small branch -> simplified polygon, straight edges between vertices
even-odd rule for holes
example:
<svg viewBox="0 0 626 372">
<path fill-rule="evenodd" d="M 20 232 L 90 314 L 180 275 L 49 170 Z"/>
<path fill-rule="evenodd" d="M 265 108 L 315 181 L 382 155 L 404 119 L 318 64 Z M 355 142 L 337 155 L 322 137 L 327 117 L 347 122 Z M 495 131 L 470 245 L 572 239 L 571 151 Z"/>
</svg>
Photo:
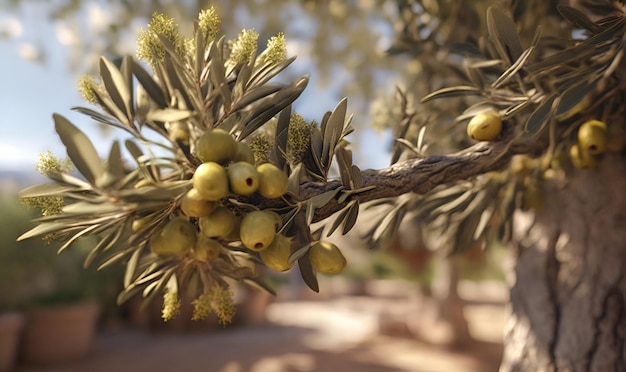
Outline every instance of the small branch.
<svg viewBox="0 0 626 372">
<path fill-rule="evenodd" d="M 339 203 L 335 200 L 316 210 L 314 218 L 315 222 L 325 219 L 344 208 L 350 200 L 357 199 L 362 203 L 379 199 L 398 196 L 411 192 L 421 194 L 428 192 L 438 186 L 461 180 L 465 180 L 487 172 L 500 170 L 506 166 L 513 154 L 532 153 L 543 146 L 537 142 L 532 142 L 512 144 L 507 140 L 497 142 L 489 143 L 480 143 L 455 154 L 430 156 L 422 159 L 411 159 L 396 163 L 384 169 L 374 170 L 370 169 L 362 171 L 362 183 L 361 187 L 374 186 L 371 190 L 356 194 L 343 203 Z M 308 182 L 301 185 L 300 196 L 301 200 L 305 200 L 337 188 L 341 186 L 341 181 L 333 180 L 325 183 L 315 182 Z M 266 200 L 260 203 L 256 200 L 255 204 L 263 208 L 268 207 L 280 208 L 285 205 L 278 205 L 276 201 Z"/>
</svg>

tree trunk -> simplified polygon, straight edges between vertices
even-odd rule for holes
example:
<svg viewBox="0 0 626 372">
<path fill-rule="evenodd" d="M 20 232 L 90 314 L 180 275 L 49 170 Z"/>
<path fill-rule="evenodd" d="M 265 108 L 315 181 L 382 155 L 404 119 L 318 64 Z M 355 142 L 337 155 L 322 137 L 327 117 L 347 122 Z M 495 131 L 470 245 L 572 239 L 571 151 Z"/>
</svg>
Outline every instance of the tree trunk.
<svg viewBox="0 0 626 372">
<path fill-rule="evenodd" d="M 576 171 L 565 183 L 546 182 L 544 193 L 545 210 L 537 213 L 521 212 L 514 216 L 513 246 L 516 250 L 517 259 L 512 282 L 509 316 L 505 337 L 505 345 L 501 371 L 626 371 L 626 354 L 625 343 L 626 311 L 626 164 L 616 156 L 607 156 L 596 169 Z"/>
</svg>

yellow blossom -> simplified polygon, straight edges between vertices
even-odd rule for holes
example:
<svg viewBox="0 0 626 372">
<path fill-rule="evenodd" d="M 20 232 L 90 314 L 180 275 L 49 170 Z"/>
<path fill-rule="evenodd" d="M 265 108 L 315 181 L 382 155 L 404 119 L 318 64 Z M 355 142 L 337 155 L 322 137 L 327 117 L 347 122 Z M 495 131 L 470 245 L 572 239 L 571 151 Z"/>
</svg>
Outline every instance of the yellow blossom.
<svg viewBox="0 0 626 372">
<path fill-rule="evenodd" d="M 167 291 L 164 295 L 164 301 L 162 311 L 162 318 L 166 321 L 174 319 L 180 311 L 181 301 L 178 296 L 177 292 L 173 292 Z"/>
<path fill-rule="evenodd" d="M 270 137 L 264 134 L 259 134 L 251 139 L 249 146 L 253 153 L 256 164 L 261 164 L 267 162 L 273 145 L 272 140 L 271 142 Z"/>
<path fill-rule="evenodd" d="M 98 84 L 92 75 L 84 75 L 79 78 L 78 85 L 78 89 L 79 93 L 84 100 L 91 103 L 98 103 L 96 92 L 98 88 Z"/>
<path fill-rule="evenodd" d="M 206 319 L 213 311 L 217 316 L 221 324 L 226 325 L 232 322 L 235 313 L 234 296 L 233 292 L 229 287 L 218 285 L 213 285 L 196 299 L 192 303 L 194 308 L 193 311 L 192 320 L 199 320 Z"/>
<path fill-rule="evenodd" d="M 186 53 L 184 39 L 181 35 L 178 26 L 171 17 L 155 12 L 151 20 L 146 29 L 140 29 L 137 38 L 137 57 L 148 62 L 153 67 L 165 57 L 165 48 L 159 38 L 159 35 L 168 40 L 173 46 L 178 54 L 183 55 Z"/>
<path fill-rule="evenodd" d="M 209 294 L 211 301 L 211 307 L 218 317 L 221 324 L 226 325 L 231 323 L 235 313 L 234 294 L 230 288 L 217 285 L 210 288 Z"/>
<path fill-rule="evenodd" d="M 207 42 L 213 41 L 217 36 L 219 32 L 220 22 L 221 22 L 216 10 L 214 7 L 209 7 L 211 8 L 200 11 L 198 18 L 198 26 L 202 31 L 206 38 Z"/>
<path fill-rule="evenodd" d="M 40 154 L 38 162 L 36 166 L 37 171 L 44 176 L 48 176 L 50 172 L 67 173 L 71 172 L 72 168 L 71 163 L 69 159 L 65 159 L 61 160 L 54 156 L 49 150 L 48 152 Z"/>
<path fill-rule="evenodd" d="M 302 157 L 309 148 L 311 135 L 311 130 L 316 126 L 316 122 L 307 122 L 298 112 L 291 115 L 288 131 L 287 151 L 291 162 L 296 163 L 302 161 Z"/>
<path fill-rule="evenodd" d="M 29 207 L 34 208 L 40 208 L 42 216 L 48 216 L 61 214 L 63 206 L 65 205 L 63 198 L 59 196 L 42 196 L 38 197 L 34 197 L 20 198 L 19 201 L 23 204 Z"/>
<path fill-rule="evenodd" d="M 257 43 L 259 35 L 254 29 L 244 29 L 239 34 L 237 40 L 229 40 L 230 54 L 228 64 L 232 66 L 239 63 L 248 62 L 252 56 L 256 55 L 257 47 Z"/>
<path fill-rule="evenodd" d="M 272 65 L 276 65 L 286 59 L 286 43 L 285 38 L 283 33 L 279 33 L 268 40 L 266 49 L 261 55 L 259 59 L 262 63 L 267 63 Z"/>
<path fill-rule="evenodd" d="M 191 302 L 193 306 L 192 320 L 200 320 L 205 319 L 212 313 L 211 306 L 211 302 L 210 298 L 208 294 L 203 294 Z"/>
</svg>

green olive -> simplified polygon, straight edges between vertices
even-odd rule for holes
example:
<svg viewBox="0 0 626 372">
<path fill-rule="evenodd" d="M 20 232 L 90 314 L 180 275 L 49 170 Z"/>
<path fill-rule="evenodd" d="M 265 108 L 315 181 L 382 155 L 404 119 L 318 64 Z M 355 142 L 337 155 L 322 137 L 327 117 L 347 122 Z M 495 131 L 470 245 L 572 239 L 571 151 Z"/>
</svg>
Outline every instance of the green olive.
<svg viewBox="0 0 626 372">
<path fill-rule="evenodd" d="M 608 142 L 607 127 L 605 123 L 598 120 L 588 120 L 579 127 L 577 135 L 579 148 L 583 151 L 593 155 L 598 155 L 603 153 L 606 151 Z"/>
<path fill-rule="evenodd" d="M 223 206 L 218 206 L 212 213 L 205 217 L 201 217 L 198 222 L 202 234 L 211 238 L 225 238 L 231 233 L 235 226 L 238 218 L 227 208 Z"/>
<path fill-rule="evenodd" d="M 189 128 L 187 124 L 179 121 L 179 122 L 168 123 L 166 126 L 170 140 L 175 141 L 180 141 L 185 143 L 189 142 L 190 135 Z"/>
<path fill-rule="evenodd" d="M 264 163 L 257 167 L 257 171 L 259 175 L 259 186 L 258 191 L 264 198 L 278 198 L 287 192 L 288 182 L 288 177 L 281 169 L 270 163 Z"/>
<path fill-rule="evenodd" d="M 577 168 L 586 169 L 597 167 L 598 161 L 597 157 L 591 154 L 586 151 L 582 151 L 576 143 L 570 147 L 569 155 L 573 165 Z"/>
<path fill-rule="evenodd" d="M 217 128 L 212 130 L 209 130 L 202 134 L 196 143 L 196 154 L 202 162 L 214 162 L 224 164 L 234 159 L 238 148 L 237 143 L 233 136 L 224 130 Z"/>
<path fill-rule="evenodd" d="M 241 242 L 248 248 L 255 251 L 261 251 L 269 246 L 272 242 L 276 234 L 275 221 L 274 217 L 264 211 L 252 211 L 245 215 L 241 222 L 240 231 Z"/>
<path fill-rule="evenodd" d="M 291 239 L 281 234 L 276 234 L 272 243 L 265 249 L 259 252 L 259 254 L 264 264 L 270 269 L 279 272 L 287 271 L 292 267 L 294 263 L 290 263 L 288 260 L 291 254 Z"/>
<path fill-rule="evenodd" d="M 251 163 L 243 162 L 236 162 L 229 165 L 227 171 L 229 179 L 229 183 L 231 191 L 242 196 L 250 195 L 258 189 L 259 185 L 259 175 L 256 169 Z"/>
<path fill-rule="evenodd" d="M 186 216 L 191 217 L 201 217 L 206 216 L 212 212 L 217 206 L 216 202 L 207 200 L 203 198 L 200 194 L 196 188 L 191 188 L 181 199 L 181 204 L 180 202 L 181 209 Z"/>
<path fill-rule="evenodd" d="M 502 130 L 502 121 L 500 115 L 494 109 L 489 111 L 483 112 L 478 114 L 471 119 L 467 127 L 467 132 L 470 137 L 478 141 L 490 141 L 496 138 Z"/>
<path fill-rule="evenodd" d="M 229 190 L 227 172 L 222 166 L 214 162 L 208 162 L 200 165 L 196 170 L 192 178 L 193 187 L 197 190 L 201 197 L 209 201 L 217 201 L 226 196 Z"/>
<path fill-rule="evenodd" d="M 177 217 L 169 221 L 162 230 L 158 231 L 150 240 L 150 248 L 153 253 L 160 255 L 178 255 L 183 254 L 191 250 L 196 245 L 197 233 L 193 224 L 185 219 Z"/>
<path fill-rule="evenodd" d="M 137 232 L 147 227 L 147 226 L 150 221 L 150 216 L 146 217 L 138 217 L 138 216 L 133 219 L 132 225 L 131 223 L 131 228 L 133 232 Z"/>
<path fill-rule="evenodd" d="M 326 241 L 318 241 L 311 246 L 309 253 L 311 264 L 318 272 L 331 275 L 340 273 L 347 266 L 347 261 L 338 247 L 333 243 Z"/>
<path fill-rule="evenodd" d="M 219 256 L 222 246 L 220 242 L 216 240 L 200 234 L 197 239 L 196 244 L 194 248 L 194 258 L 199 261 L 203 262 L 207 262 L 211 261 L 215 259 Z"/>
</svg>

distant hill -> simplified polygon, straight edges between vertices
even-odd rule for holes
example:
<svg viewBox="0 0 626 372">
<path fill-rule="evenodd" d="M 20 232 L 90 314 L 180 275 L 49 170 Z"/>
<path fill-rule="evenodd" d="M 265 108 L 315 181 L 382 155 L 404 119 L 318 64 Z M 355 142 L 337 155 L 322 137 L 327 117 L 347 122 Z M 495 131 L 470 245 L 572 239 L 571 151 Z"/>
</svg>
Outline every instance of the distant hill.
<svg viewBox="0 0 626 372">
<path fill-rule="evenodd" d="M 17 193 L 19 190 L 31 185 L 42 182 L 44 178 L 36 172 L 32 171 L 4 170 L 0 169 L 0 193 L 4 194 L 7 193 Z"/>
</svg>

